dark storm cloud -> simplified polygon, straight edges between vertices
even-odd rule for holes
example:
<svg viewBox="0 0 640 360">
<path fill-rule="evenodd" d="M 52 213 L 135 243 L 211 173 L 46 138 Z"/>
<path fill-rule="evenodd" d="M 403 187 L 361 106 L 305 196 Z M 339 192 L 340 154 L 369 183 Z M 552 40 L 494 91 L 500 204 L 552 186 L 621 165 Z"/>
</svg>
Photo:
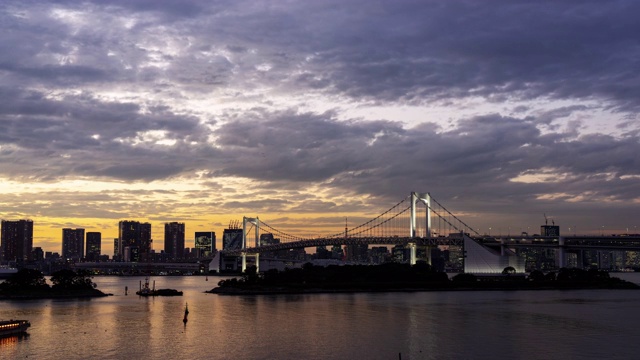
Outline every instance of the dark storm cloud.
<svg viewBox="0 0 640 360">
<path fill-rule="evenodd" d="M 640 149 L 638 137 L 617 138 L 605 135 L 587 135 L 574 139 L 574 133 L 542 133 L 535 119 L 509 118 L 495 115 L 471 118 L 461 122 L 455 130 L 443 131 L 433 124 L 424 124 L 412 129 L 404 129 L 394 122 L 340 122 L 329 114 L 314 114 L 286 112 L 273 114 L 262 113 L 263 122 L 249 115 L 244 121 L 229 122 L 218 130 L 219 141 L 225 145 L 225 156 L 228 160 L 219 170 L 222 174 L 247 177 L 267 181 L 287 179 L 293 181 L 323 181 L 336 187 L 354 189 L 363 194 L 374 194 L 396 198 L 412 190 L 427 188 L 445 197 L 464 196 L 479 199 L 509 198 L 513 201 L 532 199 L 542 194 L 565 193 L 571 198 L 589 192 L 593 198 L 606 197 L 621 200 L 638 197 L 640 187 L 635 179 L 623 179 L 624 175 L 634 175 L 640 167 L 636 154 Z M 546 173 L 550 172 L 551 180 L 526 184 L 515 180 L 521 175 Z"/>
<path fill-rule="evenodd" d="M 599 99 L 620 110 L 637 111 L 640 92 L 640 43 L 636 40 L 640 27 L 635 15 L 640 12 L 640 3 L 633 1 L 452 1 L 378 1 L 302 1 L 259 3 L 251 1 L 190 1 L 186 2 L 150 1 L 95 2 L 91 5 L 73 2 L 41 3 L 40 10 L 23 19 L 12 14 L 37 8 L 14 2 L 2 16 L 6 35 L 0 41 L 0 67 L 13 78 L 24 83 L 40 83 L 58 86 L 99 82 L 174 81 L 185 86 L 200 84 L 206 87 L 264 85 L 284 91 L 321 91 L 332 94 L 339 93 L 357 100 L 422 103 L 428 100 L 478 96 L 494 101 L 512 98 Z M 92 21 L 91 28 L 84 24 L 80 32 L 71 20 L 49 16 L 49 11 L 59 8 L 85 11 L 82 20 Z M 170 65 L 165 69 L 147 64 L 153 59 L 162 59 Z M 122 28 L 118 21 L 128 16 L 136 22 L 129 28 Z M 159 51 L 173 43 L 183 47 L 179 53 Z M 255 70 L 260 63 L 269 63 L 269 72 Z M 228 56 L 221 56 L 220 50 L 231 51 Z"/>
<path fill-rule="evenodd" d="M 372 141 L 379 131 L 403 132 L 400 124 L 383 121 L 343 123 L 336 121 L 332 113 L 318 114 L 305 113 L 299 114 L 289 111 L 275 114 L 260 112 L 249 114 L 241 120 L 226 123 L 217 131 L 219 143 L 224 145 L 229 161 L 221 170 L 221 174 L 245 176 L 273 181 L 285 179 L 299 181 L 315 181 L 327 179 L 336 174 L 365 168 L 371 164 L 373 160 L 367 153 L 367 142 Z"/>
<path fill-rule="evenodd" d="M 138 105 L 127 103 L 103 102 L 87 97 L 67 97 L 61 100 L 51 100 L 36 92 L 23 92 L 1 88 L 0 93 L 5 95 L 5 101 L 0 106 L 0 162 L 3 166 L 3 175 L 12 178 L 25 178 L 53 180 L 58 177 L 73 176 L 93 176 L 131 180 L 136 179 L 147 180 L 162 179 L 180 174 L 190 168 L 190 162 L 183 162 L 182 158 L 191 158 L 190 152 L 207 138 L 197 118 L 174 114 L 161 107 L 142 114 Z M 170 147 L 156 144 L 150 132 L 160 132 L 176 143 Z M 216 151 L 207 147 L 200 155 L 209 156 Z"/>
<path fill-rule="evenodd" d="M 546 112 L 539 118 L 516 118 L 493 115 L 471 118 L 460 122 L 457 128 L 445 131 L 430 122 L 408 129 L 392 121 L 339 121 L 334 113 L 302 113 L 291 110 L 277 112 L 255 109 L 226 122 L 213 132 L 191 117 L 175 115 L 163 107 L 145 115 L 133 104 L 106 103 L 86 98 L 68 98 L 63 101 L 46 100 L 36 93 L 10 93 L 3 91 L 11 99 L 0 108 L 0 157 L 6 177 L 52 179 L 71 175 L 94 176 L 126 180 L 135 179 L 150 181 L 186 175 L 198 170 L 207 170 L 212 176 L 238 176 L 270 183 L 276 188 L 301 189 L 309 182 L 353 189 L 360 193 L 394 198 L 408 191 L 427 188 L 447 196 L 470 196 L 487 199 L 497 196 L 521 200 L 549 193 L 565 193 L 573 197 L 585 193 L 617 199 L 635 198 L 640 191 L 635 177 L 640 166 L 636 155 L 640 150 L 638 136 L 583 135 L 576 138 L 576 133 L 543 133 L 538 126 L 546 123 L 549 114 L 566 114 L 568 109 Z M 526 184 L 512 181 L 522 175 L 534 175 L 546 172 L 559 176 L 552 181 Z M 147 131 L 164 131 L 174 143 L 168 146 L 144 142 Z M 215 149 L 205 141 L 210 135 L 217 139 Z M 29 116 L 19 115 L 22 108 L 30 109 Z"/>
<path fill-rule="evenodd" d="M 356 99 L 365 98 L 382 101 L 422 102 L 426 99 L 479 96 L 498 101 L 507 97 L 528 98 L 588 99 L 595 98 L 609 101 L 620 109 L 634 110 L 637 106 L 639 57 L 640 47 L 635 36 L 640 30 L 634 14 L 640 10 L 640 4 L 632 1 L 619 1 L 604 3 L 598 1 L 574 2 L 567 1 L 515 2 L 511 1 L 471 2 L 412 1 L 396 2 L 291 2 L 287 6 L 253 7 L 238 5 L 237 11 L 215 23 L 229 28 L 239 20 L 244 26 L 225 39 L 260 49 L 266 61 L 282 62 L 282 58 L 277 59 L 273 50 L 287 54 L 286 69 L 275 68 L 299 88 L 323 89 L 332 93 L 339 92 Z M 209 24 L 203 30 L 213 32 L 215 24 Z M 286 74 L 293 67 L 297 70 L 297 75 Z M 264 16 L 254 17 L 259 10 Z"/>
</svg>

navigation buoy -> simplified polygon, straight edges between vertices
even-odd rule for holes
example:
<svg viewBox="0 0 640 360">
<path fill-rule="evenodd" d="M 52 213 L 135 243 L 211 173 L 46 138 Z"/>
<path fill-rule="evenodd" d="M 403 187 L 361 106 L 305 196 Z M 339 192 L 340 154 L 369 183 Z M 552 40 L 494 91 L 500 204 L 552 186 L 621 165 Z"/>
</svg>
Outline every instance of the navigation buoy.
<svg viewBox="0 0 640 360">
<path fill-rule="evenodd" d="M 189 315 L 188 305 L 189 304 L 185 303 L 185 308 L 183 322 L 185 325 L 185 327 L 188 320 L 188 313 Z"/>
</svg>

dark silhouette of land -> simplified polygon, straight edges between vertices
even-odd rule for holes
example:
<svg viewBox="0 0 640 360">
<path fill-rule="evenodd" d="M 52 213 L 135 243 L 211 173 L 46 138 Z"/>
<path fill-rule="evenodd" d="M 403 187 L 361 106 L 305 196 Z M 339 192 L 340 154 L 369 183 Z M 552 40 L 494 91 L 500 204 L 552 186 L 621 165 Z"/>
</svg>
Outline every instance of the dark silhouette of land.
<svg viewBox="0 0 640 360">
<path fill-rule="evenodd" d="M 450 280 L 446 273 L 434 271 L 426 262 L 413 265 L 392 263 L 375 266 L 354 265 L 319 267 L 308 263 L 301 268 L 287 269 L 283 271 L 271 270 L 261 274 L 255 273 L 255 268 L 249 269 L 242 277 L 219 281 L 218 287 L 206 292 L 230 295 L 257 294 L 351 292 L 421 291 L 456 290 L 542 290 L 565 289 L 640 289 L 638 285 L 616 278 L 610 278 L 608 272 L 595 269 L 587 270 L 562 268 L 557 272 L 543 273 L 537 270 L 527 276 L 515 274 L 508 268 L 497 276 L 482 277 L 471 274 L 458 274 Z"/>
<path fill-rule="evenodd" d="M 27 269 L 22 269 L 0 284 L 0 299 L 38 299 L 61 298 L 85 298 L 106 296 L 108 295 L 97 289 L 95 284 L 88 273 L 81 271 L 76 272 L 72 270 L 64 269 L 53 273 L 51 277 L 52 286 L 49 285 L 41 272 L 37 270 Z"/>
</svg>

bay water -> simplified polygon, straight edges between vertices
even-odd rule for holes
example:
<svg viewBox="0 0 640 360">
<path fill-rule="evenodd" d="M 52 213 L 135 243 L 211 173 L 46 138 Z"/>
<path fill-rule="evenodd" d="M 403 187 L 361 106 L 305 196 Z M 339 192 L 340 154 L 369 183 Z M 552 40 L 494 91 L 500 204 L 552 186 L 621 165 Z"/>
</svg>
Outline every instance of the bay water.
<svg viewBox="0 0 640 360">
<path fill-rule="evenodd" d="M 221 277 L 153 277 L 156 288 L 172 288 L 185 292 L 181 297 L 140 297 L 134 294 L 144 277 L 108 277 L 94 277 L 100 290 L 114 295 L 105 298 L 64 300 L 0 301 L 0 319 L 28 319 L 32 325 L 27 336 L 0 338 L 0 359 L 336 359 L 625 359 L 640 358 L 640 290 L 504 291 L 454 291 L 289 295 L 228 296 L 203 293 L 216 286 Z M 638 284 L 640 274 L 614 274 Z M 188 322 L 183 325 L 184 307 L 189 304 Z"/>
</svg>

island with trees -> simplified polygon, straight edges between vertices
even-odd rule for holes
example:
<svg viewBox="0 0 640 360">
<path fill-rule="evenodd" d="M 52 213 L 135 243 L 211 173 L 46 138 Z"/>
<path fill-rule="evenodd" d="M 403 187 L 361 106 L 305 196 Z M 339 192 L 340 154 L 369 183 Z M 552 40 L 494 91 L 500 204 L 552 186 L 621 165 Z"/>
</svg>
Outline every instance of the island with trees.
<svg viewBox="0 0 640 360">
<path fill-rule="evenodd" d="M 446 273 L 433 270 L 427 263 L 419 263 L 415 265 L 392 263 L 374 266 L 360 265 L 351 265 L 320 267 L 308 263 L 301 268 L 287 269 L 283 271 L 271 270 L 261 273 L 256 273 L 255 268 L 248 268 L 246 273 L 240 277 L 220 281 L 217 287 L 206 292 L 227 295 L 315 293 L 356 292 L 421 291 L 504 290 L 544 290 L 567 289 L 640 289 L 636 284 L 609 276 L 608 272 L 595 269 L 587 270 L 563 268 L 556 272 L 543 273 L 539 271 L 533 271 L 527 276 L 523 274 L 515 274 L 515 269 L 507 267 L 499 276 L 483 276 L 465 273 L 459 274 L 450 279 Z"/>
<path fill-rule="evenodd" d="M 0 300 L 23 299 L 46 299 L 69 298 L 87 298 L 107 296 L 108 295 L 97 289 L 89 273 L 82 271 L 75 271 L 67 269 L 60 270 L 53 273 L 50 279 L 51 285 L 48 284 L 47 280 L 39 270 L 26 269 L 22 269 L 0 284 Z"/>
</svg>

